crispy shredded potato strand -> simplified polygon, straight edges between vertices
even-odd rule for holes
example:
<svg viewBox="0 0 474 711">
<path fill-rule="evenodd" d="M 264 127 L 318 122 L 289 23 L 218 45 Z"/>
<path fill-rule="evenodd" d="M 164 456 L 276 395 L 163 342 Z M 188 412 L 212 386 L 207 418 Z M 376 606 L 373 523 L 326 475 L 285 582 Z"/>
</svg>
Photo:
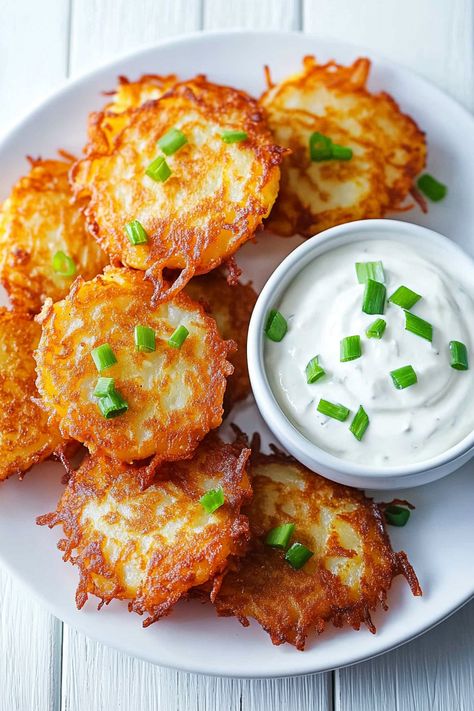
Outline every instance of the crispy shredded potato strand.
<svg viewBox="0 0 474 711">
<path fill-rule="evenodd" d="M 196 274 L 206 273 L 226 260 L 246 241 L 250 238 L 268 215 L 277 195 L 283 149 L 275 145 L 262 112 L 256 101 L 243 92 L 209 83 L 201 76 L 179 84 L 167 91 L 160 99 L 146 103 L 132 113 L 127 124 L 110 149 L 91 154 L 72 168 L 71 176 L 76 196 L 89 202 L 85 212 L 89 228 L 112 260 L 147 272 L 155 287 L 154 297 L 164 300 L 176 293 Z M 156 142 L 172 128 L 177 128 L 187 136 L 188 143 L 166 159 L 172 174 L 165 182 L 157 182 L 144 174 L 150 163 L 161 154 Z M 140 221 L 148 235 L 148 243 L 136 246 L 129 243 L 124 226 L 135 219 Z M 221 139 L 222 131 L 235 128 L 247 132 L 248 138 L 243 142 L 228 144 Z M 162 283 L 164 268 L 182 270 L 179 278 L 165 289 Z"/>
<path fill-rule="evenodd" d="M 51 526 L 62 525 L 65 537 L 57 546 L 64 551 L 64 557 L 79 568 L 80 580 L 76 595 L 77 607 L 82 608 L 90 593 L 102 599 L 101 605 L 115 598 L 129 600 L 129 610 L 148 615 L 144 627 L 169 613 L 173 605 L 194 586 L 219 578 L 227 567 L 229 557 L 243 554 L 249 536 L 247 518 L 239 513 L 241 504 L 252 495 L 245 464 L 251 451 L 239 444 L 224 444 L 213 434 L 203 441 L 191 460 L 163 465 L 163 479 L 141 492 L 133 468 L 99 457 L 91 457 L 73 474 L 55 512 L 38 518 L 38 524 Z M 208 490 L 223 488 L 225 504 L 210 515 L 198 501 Z"/>
<path fill-rule="evenodd" d="M 106 256 L 92 237 L 87 234 L 83 215 L 78 206 L 73 204 L 68 178 L 71 162 L 56 160 L 31 160 L 31 169 L 29 174 L 18 181 L 0 210 L 0 278 L 15 308 L 37 313 L 48 296 L 55 301 L 65 297 L 74 278 L 58 275 L 53 268 L 53 258 L 56 252 L 62 251 L 72 258 L 78 273 L 86 279 L 92 278 L 101 271 L 107 260 Z"/>
<path fill-rule="evenodd" d="M 303 71 L 271 87 L 261 96 L 261 104 L 267 111 L 270 126 L 278 143 L 290 149 L 292 154 L 283 161 L 280 193 L 266 225 L 275 233 L 286 236 L 296 233 L 309 236 L 335 225 L 358 219 L 383 217 L 387 211 L 398 210 L 414 185 L 414 178 L 424 167 L 426 159 L 426 144 L 424 134 L 410 117 L 402 113 L 393 98 L 384 92 L 372 93 L 365 87 L 371 66 L 367 58 L 359 58 L 350 66 L 339 65 L 332 61 L 320 66 L 313 57 L 304 57 Z M 318 132 L 332 139 L 333 143 L 352 148 L 352 160 L 333 160 L 314 162 L 310 161 L 309 138 L 313 132 Z"/>
<path fill-rule="evenodd" d="M 228 378 L 224 401 L 224 410 L 228 413 L 236 403 L 246 398 L 250 394 L 251 389 L 247 365 L 247 337 L 250 318 L 257 296 L 251 285 L 238 282 L 234 285 L 229 285 L 224 275 L 219 270 L 215 270 L 206 275 L 193 278 L 186 287 L 186 292 L 195 300 L 201 303 L 206 311 L 215 319 L 220 333 L 223 338 L 232 340 L 237 343 L 237 351 L 229 356 L 229 360 L 234 367 L 234 373 Z"/>
<path fill-rule="evenodd" d="M 322 632 L 329 621 L 337 627 L 347 624 L 358 630 L 363 622 L 375 633 L 370 614 L 380 604 L 386 610 L 386 596 L 394 576 L 402 572 L 406 576 L 415 595 L 422 594 L 417 579 L 404 553 L 394 553 L 385 530 L 382 515 L 378 507 L 360 491 L 333 483 L 311 472 L 295 461 L 278 453 L 271 456 L 257 455 L 250 474 L 255 495 L 245 511 L 249 517 L 252 537 L 252 549 L 242 561 L 240 569 L 226 575 L 215 602 L 219 615 L 236 615 L 245 626 L 248 618 L 255 618 L 269 634 L 274 644 L 288 642 L 300 649 L 304 648 L 306 638 L 311 631 Z M 315 553 L 301 570 L 294 570 L 284 559 L 284 552 L 265 545 L 264 541 L 269 529 L 284 523 L 295 523 L 295 529 L 291 542 L 298 541 Z"/>
<path fill-rule="evenodd" d="M 222 405 L 227 376 L 234 370 L 226 358 L 234 344 L 221 340 L 214 319 L 206 315 L 202 307 L 181 292 L 173 300 L 154 307 L 150 306 L 152 286 L 139 271 L 108 267 L 103 274 L 88 282 L 77 280 L 67 298 L 55 304 L 46 304 L 42 312 L 43 332 L 36 356 L 38 368 L 38 387 L 53 421 L 58 421 L 62 432 L 86 444 L 90 451 L 100 450 L 115 459 L 128 462 L 156 455 L 155 462 L 189 457 L 206 433 L 221 423 L 223 410 Z M 109 344 L 118 362 L 100 374 L 114 379 L 116 389 L 130 406 L 127 412 L 113 419 L 104 419 L 93 393 L 99 374 L 91 356 L 92 350 L 105 342 Z M 150 353 L 135 351 L 134 330 L 136 325 L 150 326 L 156 332 L 156 350 Z M 179 324 L 186 327 L 190 333 L 179 350 L 171 347 L 166 343 Z"/>
<path fill-rule="evenodd" d="M 100 112 L 93 112 L 89 115 L 88 130 L 88 142 L 85 149 L 86 155 L 106 151 L 112 147 L 116 138 L 130 120 L 131 110 L 140 106 L 145 102 L 158 99 L 169 89 L 177 83 L 178 79 L 176 75 L 163 76 L 150 74 L 142 76 L 134 82 L 120 75 L 117 87 L 112 94 L 113 98 L 111 102 L 107 103 Z"/>
<path fill-rule="evenodd" d="M 32 466 L 48 457 L 63 441 L 57 428 L 49 426 L 47 415 L 32 398 L 39 397 L 35 383 L 36 374 L 33 353 L 39 341 L 41 328 L 29 315 L 17 312 L 11 312 L 0 306 L 0 481 L 14 474 L 22 474 Z"/>
</svg>

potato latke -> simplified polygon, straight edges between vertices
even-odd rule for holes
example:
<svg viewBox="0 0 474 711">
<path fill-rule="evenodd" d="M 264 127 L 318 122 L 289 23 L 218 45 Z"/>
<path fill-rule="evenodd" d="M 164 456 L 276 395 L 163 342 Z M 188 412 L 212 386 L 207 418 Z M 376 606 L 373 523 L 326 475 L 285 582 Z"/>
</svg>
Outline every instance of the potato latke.
<svg viewBox="0 0 474 711">
<path fill-rule="evenodd" d="M 82 608 L 90 593 L 102 599 L 101 605 L 115 598 L 129 600 L 129 610 L 148 615 L 144 627 L 169 613 L 172 607 L 191 587 L 220 578 L 230 557 L 242 554 L 248 539 L 248 519 L 240 513 L 241 504 L 252 495 L 245 464 L 251 451 L 238 444 L 223 444 L 216 435 L 210 435 L 201 444 L 191 460 L 164 465 L 161 480 L 141 492 L 133 468 L 98 457 L 90 457 L 72 476 L 55 512 L 38 518 L 38 524 L 52 527 L 61 523 L 66 537 L 57 545 L 64 552 L 64 558 L 80 568 L 80 580 L 76 595 L 77 607 Z M 199 500 L 209 489 L 223 489 L 225 503 L 212 514 L 207 514 Z"/>
<path fill-rule="evenodd" d="M 245 626 L 248 617 L 255 618 L 270 635 L 274 645 L 288 642 L 300 649 L 304 648 L 306 638 L 311 631 L 322 632 L 329 621 L 338 627 L 347 624 L 358 630 L 363 622 L 375 633 L 369 612 L 381 604 L 386 610 L 386 597 L 393 578 L 400 573 L 406 576 L 415 595 L 422 594 L 417 579 L 404 553 L 394 553 L 385 530 L 382 515 L 378 507 L 360 491 L 333 483 L 308 470 L 294 460 L 278 453 L 268 456 L 257 454 L 251 468 L 251 480 L 255 496 L 244 511 L 249 516 L 252 540 L 251 550 L 242 561 L 239 570 L 227 574 L 215 600 L 218 613 L 225 616 L 236 615 Z M 301 570 L 294 570 L 284 559 L 284 552 L 264 544 L 267 531 L 284 523 L 295 523 L 295 529 L 291 542 L 298 541 L 315 553 Z"/>
<path fill-rule="evenodd" d="M 229 285 L 224 275 L 216 269 L 209 274 L 193 278 L 186 287 L 187 293 L 194 299 L 202 304 L 204 308 L 216 321 L 220 333 L 223 338 L 232 340 L 237 343 L 237 351 L 228 357 L 234 368 L 234 373 L 228 378 L 224 401 L 224 408 L 227 413 L 238 401 L 246 398 L 250 394 L 251 389 L 247 365 L 247 336 L 250 317 L 257 298 L 257 295 L 250 284 L 243 284 L 239 282 L 233 285 Z"/>
<path fill-rule="evenodd" d="M 43 303 L 48 296 L 55 301 L 65 297 L 74 278 L 57 274 L 53 267 L 53 256 L 61 250 L 73 260 L 77 273 L 89 280 L 100 272 L 108 260 L 92 236 L 87 234 L 83 214 L 72 202 L 72 195 L 67 176 L 72 163 L 65 160 L 30 160 L 31 168 L 29 174 L 18 181 L 0 210 L 0 280 L 7 291 L 14 307 L 36 313 L 40 310 Z"/>
<path fill-rule="evenodd" d="M 35 362 L 32 354 L 39 341 L 41 328 L 29 315 L 17 312 L 11 312 L 0 306 L 0 482 L 13 474 L 22 474 L 32 466 L 48 457 L 63 441 L 58 430 L 54 427 L 48 426 L 48 417 L 32 398 L 38 397 L 35 382 Z"/>
<path fill-rule="evenodd" d="M 402 113 L 393 98 L 384 92 L 372 94 L 366 87 L 371 62 L 364 58 L 357 59 L 350 67 L 339 65 L 332 61 L 319 66 L 314 57 L 304 57 L 303 71 L 269 88 L 261 98 L 261 104 L 267 111 L 270 126 L 278 143 L 291 149 L 291 155 L 283 161 L 279 196 L 266 225 L 271 231 L 287 236 L 297 233 L 310 236 L 332 226 L 357 219 L 382 217 L 388 211 L 398 209 L 413 187 L 415 177 L 425 165 L 426 145 L 424 134 L 410 117 Z M 352 160 L 327 160 L 311 162 L 309 150 L 309 138 L 314 131 L 330 138 L 334 143 L 353 149 Z"/>
<path fill-rule="evenodd" d="M 160 99 L 148 102 L 134 111 L 129 122 L 108 151 L 94 153 L 76 164 L 71 173 L 75 195 L 89 202 L 85 211 L 89 228 L 111 259 L 146 272 L 155 285 L 155 298 L 166 299 L 179 291 L 194 275 L 208 272 L 230 257 L 256 230 L 270 211 L 278 191 L 282 150 L 275 145 L 262 111 L 256 101 L 243 92 L 207 82 L 202 76 L 172 87 Z M 181 130 L 188 142 L 165 160 L 172 174 L 163 182 L 159 182 L 145 174 L 154 159 L 164 157 L 156 143 L 173 128 Z M 135 245 L 130 243 L 124 226 L 137 219 L 147 233 L 148 243 Z M 162 288 L 163 272 L 165 268 L 182 270 L 178 279 L 169 288 Z M 247 139 L 239 142 L 227 143 L 221 138 L 224 130 L 245 131 Z"/>
<path fill-rule="evenodd" d="M 62 432 L 86 444 L 90 451 L 100 451 L 117 460 L 130 462 L 156 455 L 154 463 L 189 457 L 201 439 L 222 421 L 222 405 L 227 376 L 234 370 L 226 358 L 233 344 L 220 339 L 214 319 L 205 314 L 203 308 L 183 293 L 178 294 L 173 300 L 155 307 L 150 306 L 152 287 L 142 272 L 108 267 L 103 274 L 88 282 L 77 279 L 67 298 L 55 304 L 47 303 L 41 315 L 43 330 L 37 353 L 38 388 L 54 422 L 58 421 Z M 116 389 L 128 404 L 128 411 L 113 419 L 106 419 L 100 412 L 97 399 L 93 394 L 99 374 L 91 356 L 92 349 L 108 343 L 118 361 L 99 375 L 114 378 Z M 137 325 L 150 326 L 156 333 L 156 351 L 140 352 L 135 349 L 134 330 Z M 168 340 L 180 324 L 190 331 L 180 349 L 169 347 Z"/>
</svg>

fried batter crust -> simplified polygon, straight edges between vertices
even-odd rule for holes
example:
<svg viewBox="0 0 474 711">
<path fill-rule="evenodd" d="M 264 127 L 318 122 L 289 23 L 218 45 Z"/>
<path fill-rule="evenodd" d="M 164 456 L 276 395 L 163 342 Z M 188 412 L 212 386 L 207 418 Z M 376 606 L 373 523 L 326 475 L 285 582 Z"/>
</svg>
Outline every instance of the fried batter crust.
<svg viewBox="0 0 474 711">
<path fill-rule="evenodd" d="M 288 236 L 297 232 L 307 237 L 335 225 L 358 219 L 382 217 L 387 211 L 403 209 L 402 204 L 414 185 L 414 178 L 424 167 L 426 159 L 426 144 L 424 134 L 410 117 L 402 112 L 392 97 L 385 92 L 371 93 L 366 86 L 371 64 L 367 58 L 359 58 L 350 66 L 339 65 L 333 61 L 319 65 L 313 56 L 306 56 L 303 61 L 303 72 L 287 78 L 264 93 L 259 102 L 267 110 L 270 126 L 278 143 L 292 150 L 283 163 L 279 196 L 266 225 L 277 234 Z M 309 137 L 314 132 L 319 132 L 331 138 L 334 143 L 352 148 L 353 159 L 310 162 Z"/>
<path fill-rule="evenodd" d="M 14 307 L 34 313 L 38 313 L 47 296 L 55 301 L 65 297 L 74 279 L 56 274 L 52 264 L 54 254 L 58 251 L 63 251 L 73 259 L 78 273 L 89 280 L 102 270 L 107 261 L 106 256 L 92 237 L 87 233 L 83 215 L 78 206 L 73 204 L 68 178 L 71 160 L 30 160 L 31 168 L 29 174 L 18 181 L 0 210 L 0 280 L 7 291 Z"/>
<path fill-rule="evenodd" d="M 249 322 L 257 297 L 256 293 L 250 284 L 243 284 L 238 282 L 230 287 L 225 276 L 221 272 L 215 270 L 206 275 L 193 278 L 186 287 L 186 292 L 195 300 L 201 303 L 204 308 L 216 321 L 220 333 L 223 338 L 232 340 L 237 343 L 237 351 L 228 357 L 234 368 L 234 373 L 228 378 L 224 401 L 224 411 L 229 412 L 236 403 L 246 398 L 250 394 L 251 389 L 247 365 L 247 338 Z"/>
<path fill-rule="evenodd" d="M 24 473 L 35 464 L 47 458 L 63 441 L 58 429 L 48 425 L 47 416 L 34 400 L 38 395 L 35 384 L 35 364 L 33 353 L 39 341 L 41 329 L 27 313 L 11 312 L 0 306 L 0 482 L 11 475 Z"/>
<path fill-rule="evenodd" d="M 115 598 L 129 601 L 129 610 L 147 615 L 144 627 L 168 614 L 175 603 L 192 587 L 221 576 L 231 557 L 241 555 L 245 549 L 249 535 L 248 519 L 240 513 L 241 504 L 252 495 L 245 464 L 251 451 L 239 444 L 224 444 L 212 433 L 201 444 L 195 453 L 193 459 L 164 465 L 163 479 L 141 492 L 133 468 L 99 457 L 89 457 L 77 472 L 73 474 L 55 512 L 39 517 L 36 523 L 49 526 L 62 525 L 65 537 L 58 544 L 64 559 L 79 567 L 80 579 L 76 594 L 77 607 L 82 608 L 91 593 L 101 599 L 99 607 Z M 211 488 L 223 488 L 225 504 L 211 515 L 207 513 L 199 502 L 200 497 Z"/>
<path fill-rule="evenodd" d="M 58 422 L 62 432 L 86 444 L 90 451 L 100 451 L 117 460 L 129 462 L 155 456 L 154 463 L 189 457 L 206 433 L 221 423 L 223 410 L 222 405 L 227 376 L 233 369 L 226 356 L 235 344 L 221 340 L 214 320 L 206 314 L 201 306 L 181 292 L 173 300 L 155 307 L 150 306 L 152 286 L 139 271 L 109 267 L 103 273 L 88 283 L 77 279 L 64 301 L 46 304 L 41 315 L 43 332 L 36 354 L 39 390 L 54 422 Z M 114 379 L 116 388 L 130 406 L 127 412 L 113 419 L 105 419 L 100 412 L 93 392 L 99 375 L 90 352 L 103 343 L 109 343 L 118 361 L 100 374 Z M 152 327 L 156 334 L 156 351 L 149 353 L 136 351 L 134 341 L 134 329 L 137 324 Z M 178 325 L 185 325 L 190 333 L 179 350 L 171 347 L 166 343 Z"/>
<path fill-rule="evenodd" d="M 387 610 L 386 597 L 393 578 L 401 573 L 406 576 L 414 595 L 421 595 L 421 589 L 404 553 L 394 553 L 385 530 L 381 512 L 377 505 L 360 491 L 330 482 L 280 453 L 268 456 L 256 455 L 251 468 L 251 478 L 254 494 L 252 501 L 243 511 L 249 516 L 252 540 L 250 552 L 243 558 L 239 569 L 226 575 L 215 601 L 218 614 L 226 616 L 235 615 L 246 627 L 249 617 L 256 619 L 269 634 L 274 644 L 289 642 L 302 651 L 310 631 L 321 633 L 330 621 L 337 627 L 347 624 L 358 630 L 363 622 L 372 632 L 376 632 L 370 614 L 379 604 Z M 315 553 L 301 570 L 293 570 L 284 559 L 284 552 L 265 545 L 265 536 L 272 527 L 288 522 L 296 525 L 291 542 L 299 541 Z"/>
<path fill-rule="evenodd" d="M 262 111 L 256 101 L 241 91 L 207 82 L 203 77 L 177 84 L 157 100 L 148 102 L 131 112 L 130 120 L 108 151 L 94 153 L 76 164 L 70 173 L 75 196 L 88 202 L 85 212 L 89 228 L 112 260 L 145 271 L 155 285 L 155 298 L 166 299 L 177 293 L 194 275 L 208 272 L 230 257 L 255 232 L 269 212 L 277 195 L 283 149 L 275 145 Z M 179 128 L 187 137 L 188 143 L 166 160 L 173 174 L 163 184 L 144 174 L 151 161 L 161 154 L 156 142 L 172 127 Z M 131 245 L 125 232 L 125 224 L 136 219 L 140 220 L 148 235 L 148 243 L 137 246 Z M 221 138 L 222 131 L 228 129 L 245 130 L 249 137 L 243 142 L 227 144 Z M 162 288 L 164 268 L 181 269 L 180 277 L 168 288 Z"/>
</svg>

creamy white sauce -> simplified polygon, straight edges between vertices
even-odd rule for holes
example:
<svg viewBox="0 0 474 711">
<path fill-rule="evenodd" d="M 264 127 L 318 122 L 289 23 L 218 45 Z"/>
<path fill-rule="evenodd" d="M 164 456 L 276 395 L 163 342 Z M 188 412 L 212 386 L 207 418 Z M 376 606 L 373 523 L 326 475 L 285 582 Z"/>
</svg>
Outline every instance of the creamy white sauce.
<svg viewBox="0 0 474 711">
<path fill-rule="evenodd" d="M 337 248 L 317 258 L 303 269 L 287 289 L 279 303 L 275 305 L 288 321 L 288 332 L 279 344 L 265 339 L 265 365 L 271 388 L 282 410 L 294 425 L 306 438 L 337 457 L 362 464 L 387 466 L 419 462 L 442 453 L 459 442 L 474 429 L 474 358 L 472 325 L 474 321 L 474 286 L 463 274 L 463 263 L 456 259 L 447 261 L 435 248 L 427 255 L 396 241 L 368 240 Z M 384 315 L 369 315 L 362 312 L 363 286 L 356 281 L 355 262 L 383 261 L 387 298 L 402 284 L 423 296 L 410 311 L 433 324 L 433 343 L 405 330 L 405 315 L 402 308 L 387 302 Z M 459 340 L 467 346 L 470 362 L 468 371 L 458 371 L 450 367 L 449 340 Z M 340 362 L 340 339 L 356 334 L 361 335 L 362 357 L 349 362 Z M 401 391 L 394 387 L 389 371 L 411 364 L 418 375 L 418 383 Z M 316 409 L 320 398 L 344 405 L 352 410 L 345 423 L 321 415 Z M 361 404 L 371 421 L 360 443 L 349 430 L 350 422 Z M 316 355 L 327 374 L 314 384 L 307 384 L 305 370 L 307 363 Z M 388 324 L 382 339 L 366 338 L 366 328 L 378 318 L 384 318 Z"/>
</svg>

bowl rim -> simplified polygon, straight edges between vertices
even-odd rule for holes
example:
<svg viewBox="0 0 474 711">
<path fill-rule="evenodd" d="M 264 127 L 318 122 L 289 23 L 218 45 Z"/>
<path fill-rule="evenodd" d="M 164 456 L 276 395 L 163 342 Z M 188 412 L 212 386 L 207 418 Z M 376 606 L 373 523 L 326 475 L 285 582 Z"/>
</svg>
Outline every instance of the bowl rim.
<svg viewBox="0 0 474 711">
<path fill-rule="evenodd" d="M 413 238 L 417 239 L 417 247 L 422 240 L 453 254 L 459 259 L 466 261 L 474 275 L 474 259 L 453 241 L 441 233 L 410 222 L 384 218 L 359 220 L 332 227 L 308 239 L 294 250 L 281 262 L 268 279 L 258 298 L 249 323 L 247 353 L 250 380 L 257 405 L 265 422 L 282 442 L 289 442 L 295 456 L 345 476 L 367 480 L 373 478 L 375 484 L 383 478 L 388 480 L 416 476 L 429 471 L 438 470 L 464 456 L 474 447 L 474 431 L 440 454 L 412 464 L 401 464 L 384 467 L 357 463 L 342 459 L 326 451 L 306 438 L 287 417 L 281 408 L 273 392 L 267 377 L 264 362 L 264 323 L 268 311 L 279 298 L 294 277 L 314 259 L 322 254 L 359 239 L 372 240 L 388 238 L 413 243 Z"/>
</svg>

